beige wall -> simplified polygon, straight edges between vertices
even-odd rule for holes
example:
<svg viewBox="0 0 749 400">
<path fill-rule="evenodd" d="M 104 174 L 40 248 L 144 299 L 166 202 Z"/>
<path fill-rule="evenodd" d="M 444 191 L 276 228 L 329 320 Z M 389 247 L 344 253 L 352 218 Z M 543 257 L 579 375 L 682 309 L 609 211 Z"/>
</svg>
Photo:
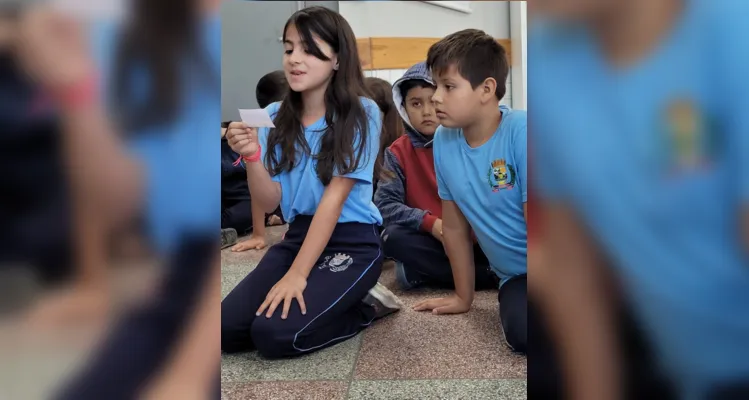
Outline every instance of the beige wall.
<svg viewBox="0 0 749 400">
<path fill-rule="evenodd" d="M 472 12 L 468 14 L 419 1 L 340 1 L 339 6 L 339 12 L 351 25 L 357 37 L 441 37 L 453 32 L 469 28 L 480 29 L 497 38 L 510 38 L 510 6 L 508 1 L 469 1 Z"/>
</svg>

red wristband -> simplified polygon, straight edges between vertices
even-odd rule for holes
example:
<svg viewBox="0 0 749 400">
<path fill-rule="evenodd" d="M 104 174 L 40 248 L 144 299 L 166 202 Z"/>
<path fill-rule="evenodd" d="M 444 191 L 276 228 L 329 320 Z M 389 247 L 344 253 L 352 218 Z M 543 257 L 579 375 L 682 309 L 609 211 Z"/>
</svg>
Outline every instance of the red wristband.
<svg viewBox="0 0 749 400">
<path fill-rule="evenodd" d="M 258 150 L 253 155 L 248 157 L 240 155 L 240 157 L 235 161 L 233 165 L 235 166 L 239 165 L 241 161 L 244 161 L 245 163 L 256 162 L 260 160 L 261 151 L 261 147 L 262 146 L 258 145 Z"/>
<path fill-rule="evenodd" d="M 53 90 L 52 94 L 59 104 L 66 108 L 83 108 L 95 103 L 98 96 L 98 80 L 97 75 L 92 73 L 83 79 L 69 85 Z"/>
</svg>

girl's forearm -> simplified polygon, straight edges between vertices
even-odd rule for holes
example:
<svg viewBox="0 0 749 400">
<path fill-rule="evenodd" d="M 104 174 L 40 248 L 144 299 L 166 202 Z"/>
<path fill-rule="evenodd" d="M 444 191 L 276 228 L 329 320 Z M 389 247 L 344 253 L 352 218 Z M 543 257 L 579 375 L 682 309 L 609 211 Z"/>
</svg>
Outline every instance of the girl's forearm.
<svg viewBox="0 0 749 400">
<path fill-rule="evenodd" d="M 76 258 L 75 284 L 80 287 L 104 289 L 108 283 L 107 276 L 108 255 L 107 250 L 107 244 L 112 232 L 105 220 L 96 213 L 96 209 L 87 204 L 90 200 L 80 198 L 80 196 L 76 196 L 74 202 L 75 206 L 73 211 L 75 224 L 74 230 Z"/>
<path fill-rule="evenodd" d="M 122 142 L 113 128 L 100 105 L 94 102 L 87 106 L 72 107 L 63 105 L 61 109 L 63 133 L 63 150 L 70 183 L 73 206 L 72 210 L 74 225 L 74 245 L 76 264 L 76 284 L 81 287 L 104 289 L 107 283 L 108 242 L 114 230 L 126 224 L 132 219 L 142 202 L 143 180 L 141 167 L 137 161 L 128 155 Z"/>
<path fill-rule="evenodd" d="M 257 203 L 263 213 L 271 213 L 279 206 L 281 198 L 281 187 L 279 183 L 273 182 L 267 170 L 261 161 L 255 162 L 247 162 L 246 167 L 248 184 L 253 204 Z"/>
<path fill-rule="evenodd" d="M 142 205 L 144 189 L 144 172 L 141 163 L 129 154 L 124 144 L 109 122 L 101 106 L 97 104 L 89 107 L 63 109 L 62 117 L 64 133 L 64 150 L 71 181 L 79 196 L 88 200 L 89 205 L 98 208 L 97 214 L 108 218 L 113 227 L 129 222 Z"/>
</svg>

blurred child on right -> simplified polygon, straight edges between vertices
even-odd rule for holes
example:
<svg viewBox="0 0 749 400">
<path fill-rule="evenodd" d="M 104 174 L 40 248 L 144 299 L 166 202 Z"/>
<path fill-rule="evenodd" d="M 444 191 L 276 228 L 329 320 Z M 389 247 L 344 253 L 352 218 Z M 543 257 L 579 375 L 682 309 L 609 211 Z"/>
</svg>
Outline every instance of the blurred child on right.
<svg viewBox="0 0 749 400">
<path fill-rule="evenodd" d="M 453 287 L 453 278 L 449 260 L 442 242 L 442 206 L 437 189 L 432 143 L 434 135 L 439 123 L 431 98 L 435 91 L 435 85 L 424 62 L 411 67 L 393 86 L 392 96 L 408 133 L 399 138 L 384 151 L 385 177 L 375 192 L 375 203 L 382 213 L 385 227 L 383 234 L 385 255 L 395 259 L 397 281 L 404 290 L 423 285 Z M 479 246 L 474 245 L 477 287 L 497 287 L 496 276 L 491 272 L 487 258 Z"/>
</svg>

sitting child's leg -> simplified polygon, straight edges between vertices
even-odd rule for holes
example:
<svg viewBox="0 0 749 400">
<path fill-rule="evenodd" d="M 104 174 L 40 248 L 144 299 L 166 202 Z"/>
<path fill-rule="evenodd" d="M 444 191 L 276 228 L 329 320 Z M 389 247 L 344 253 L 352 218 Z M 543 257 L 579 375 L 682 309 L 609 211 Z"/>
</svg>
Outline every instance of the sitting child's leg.
<svg viewBox="0 0 749 400">
<path fill-rule="evenodd" d="M 240 200 L 227 205 L 222 211 L 221 220 L 221 229 L 234 228 L 240 236 L 245 235 L 253 227 L 253 219 L 251 211 L 251 200 Z"/>
<path fill-rule="evenodd" d="M 453 282 L 451 267 L 442 243 L 429 234 L 398 225 L 389 225 L 382 234 L 383 246 L 386 256 L 397 260 L 397 276 L 399 283 L 405 290 L 422 285 L 452 286 Z"/>
<path fill-rule="evenodd" d="M 523 274 L 512 278 L 502 285 L 499 294 L 500 319 L 506 342 L 514 351 L 525 353 L 527 348 L 527 274 Z"/>
<path fill-rule="evenodd" d="M 396 274 L 398 281 L 402 288 L 407 289 L 423 286 L 431 286 L 449 288 L 454 288 L 454 281 L 450 263 L 442 243 L 429 234 L 398 225 L 391 225 L 384 229 L 382 236 L 385 255 L 396 260 Z M 477 244 L 474 249 L 476 289 L 497 289 L 499 281 L 495 273 L 491 270 L 488 259 Z"/>
</svg>

